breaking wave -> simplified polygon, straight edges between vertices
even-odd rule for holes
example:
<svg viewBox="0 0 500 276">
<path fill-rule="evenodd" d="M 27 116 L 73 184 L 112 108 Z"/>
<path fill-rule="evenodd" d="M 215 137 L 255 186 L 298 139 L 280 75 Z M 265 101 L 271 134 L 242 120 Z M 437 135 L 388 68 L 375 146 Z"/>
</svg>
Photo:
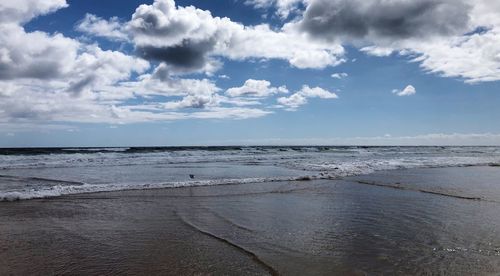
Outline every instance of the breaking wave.
<svg viewBox="0 0 500 276">
<path fill-rule="evenodd" d="M 107 192 L 133 190 L 144 190 L 169 188 L 192 187 L 222 185 L 230 185 L 254 183 L 276 182 L 295 181 L 306 181 L 316 179 L 320 179 L 316 177 L 302 176 L 300 177 L 252 178 L 236 179 L 198 180 L 200 181 L 185 181 L 169 182 L 149 184 L 92 184 L 87 184 L 83 183 L 78 185 L 56 185 L 41 189 L 34 189 L 23 191 L 0 192 L 0 201 L 14 201 L 32 199 L 37 199 L 55 197 L 66 195 L 83 194 L 88 193 Z"/>
</svg>

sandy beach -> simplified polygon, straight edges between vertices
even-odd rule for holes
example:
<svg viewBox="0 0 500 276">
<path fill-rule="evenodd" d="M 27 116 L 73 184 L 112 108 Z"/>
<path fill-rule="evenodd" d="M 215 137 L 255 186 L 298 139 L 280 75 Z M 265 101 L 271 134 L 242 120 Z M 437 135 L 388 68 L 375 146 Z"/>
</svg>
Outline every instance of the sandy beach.
<svg viewBox="0 0 500 276">
<path fill-rule="evenodd" d="M 111 275 L 120 274 L 205 275 L 209 274 L 250 275 L 275 274 L 289 275 L 374 274 L 426 274 L 471 275 L 500 273 L 500 186 L 500 169 L 496 167 L 465 167 L 459 168 L 422 169 L 390 171 L 338 180 L 328 180 L 268 183 L 111 192 L 75 195 L 53 198 L 0 203 L 0 275 L 90 274 Z"/>
</svg>

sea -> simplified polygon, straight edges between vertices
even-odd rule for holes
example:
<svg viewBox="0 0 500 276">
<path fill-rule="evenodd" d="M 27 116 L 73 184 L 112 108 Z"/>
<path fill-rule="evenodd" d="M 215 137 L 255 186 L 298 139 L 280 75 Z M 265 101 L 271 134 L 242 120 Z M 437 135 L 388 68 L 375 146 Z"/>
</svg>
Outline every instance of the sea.
<svg viewBox="0 0 500 276">
<path fill-rule="evenodd" d="M 325 179 L 340 179 L 350 176 L 365 175 L 380 171 L 420 168 L 430 168 L 496 165 L 500 164 L 500 147 L 376 147 L 354 146 L 232 146 L 230 147 L 136 147 L 84 148 L 9 148 L 0 149 L 0 201 L 9 201 L 45 198 L 67 195 L 111 191 L 134 190 L 255 183 L 303 181 Z"/>
</svg>

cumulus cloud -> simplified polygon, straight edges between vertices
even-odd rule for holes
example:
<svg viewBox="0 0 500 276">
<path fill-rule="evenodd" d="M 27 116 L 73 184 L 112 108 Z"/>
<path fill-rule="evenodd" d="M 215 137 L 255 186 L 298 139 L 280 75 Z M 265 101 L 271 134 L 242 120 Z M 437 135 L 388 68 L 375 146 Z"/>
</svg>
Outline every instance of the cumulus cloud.
<svg viewBox="0 0 500 276">
<path fill-rule="evenodd" d="M 276 87 L 272 87 L 270 82 L 265 80 L 259 80 L 249 79 L 240 87 L 234 87 L 227 90 L 225 93 L 231 97 L 267 97 L 279 93 L 288 93 L 288 89 L 284 86 Z"/>
<path fill-rule="evenodd" d="M 222 21 L 218 18 L 213 18 L 209 11 L 200 10 L 192 6 L 187 7 L 177 8 L 173 0 L 159 0 L 150 5 L 140 5 L 132 16 L 131 21 L 127 23 L 126 29 L 135 44 L 138 54 L 148 59 L 156 60 L 165 62 L 174 68 L 183 71 L 191 71 L 206 70 L 205 65 L 211 62 L 208 54 L 214 50 L 217 42 L 217 31 Z"/>
<path fill-rule="evenodd" d="M 326 90 L 319 87 L 312 88 L 306 85 L 304 85 L 299 91 L 295 93 L 288 97 L 281 97 L 277 99 L 277 102 L 289 110 L 295 110 L 299 107 L 308 103 L 307 98 L 335 99 L 339 97 L 334 93 Z"/>
<path fill-rule="evenodd" d="M 236 60 L 243 60 L 251 58 L 264 59 L 280 59 L 288 61 L 291 65 L 300 68 L 322 68 L 336 65 L 343 62 L 344 48 L 336 43 L 311 43 L 307 37 L 296 32 L 288 32 L 284 30 L 274 30 L 267 24 L 252 26 L 247 26 L 232 21 L 228 18 L 214 17 L 209 11 L 198 9 L 192 6 L 178 7 L 173 0 L 156 0 L 152 5 L 140 5 L 132 16 L 130 21 L 124 23 L 124 27 L 117 29 L 116 20 L 110 19 L 107 27 L 104 21 L 91 15 L 87 16 L 78 27 L 79 30 L 98 36 L 108 36 L 114 38 L 121 36 L 128 37 L 136 48 L 138 55 L 146 59 L 164 62 L 170 66 L 172 71 L 181 73 L 198 72 L 212 73 L 221 66 L 216 57 L 223 57 Z M 123 35 L 116 35 L 117 30 Z"/>
<path fill-rule="evenodd" d="M 26 33 L 23 27 L 15 24 L 0 24 L 0 79 L 31 78 L 38 78 L 42 79 L 55 78 L 70 72 L 77 57 L 77 52 L 79 47 L 79 43 L 73 40 L 58 34 L 52 36 L 42 32 L 38 32 Z"/>
<path fill-rule="evenodd" d="M 339 97 L 334 93 L 328 91 L 319 87 L 316 87 L 312 88 L 306 85 L 302 87 L 302 88 L 298 93 L 308 98 L 313 98 L 315 97 L 325 99 L 335 99 Z"/>
<path fill-rule="evenodd" d="M 283 30 L 278 32 L 271 29 L 269 25 L 263 25 L 244 27 L 240 25 L 233 29 L 234 32 L 227 47 L 220 49 L 218 53 L 231 59 L 240 60 L 251 58 L 278 59 L 286 60 L 293 66 L 301 69 L 310 68 L 321 69 L 330 66 L 335 66 L 345 62 L 344 57 L 344 49 L 341 45 L 333 43 L 322 43 L 320 42 L 312 43 L 306 36 L 290 31 Z"/>
<path fill-rule="evenodd" d="M 307 98 L 299 93 L 296 93 L 288 97 L 281 97 L 277 99 L 277 102 L 290 110 L 294 110 L 303 105 L 307 103 Z"/>
<path fill-rule="evenodd" d="M 76 95 L 93 88 L 103 85 L 110 85 L 118 81 L 128 79 L 133 72 L 142 73 L 149 67 L 149 63 L 144 60 L 129 56 L 117 51 L 105 51 L 94 45 L 86 45 L 60 34 L 51 35 L 41 32 L 33 32 L 27 33 L 22 26 L 11 24 L 0 24 L 0 80 L 14 82 L 20 79 L 27 79 L 34 83 L 38 81 L 39 85 L 46 86 L 49 93 L 64 90 Z"/>
<path fill-rule="evenodd" d="M 483 0 L 428 0 L 418 1 L 396 0 L 377 0 L 371 1 L 353 0 L 304 0 L 305 7 L 302 17 L 285 25 L 287 30 L 293 30 L 304 33 L 315 40 L 354 45 L 367 54 L 382 57 L 395 53 L 410 57 L 412 61 L 420 63 L 425 72 L 433 73 L 446 77 L 459 78 L 471 83 L 500 80 L 500 4 L 495 1 Z"/>
<path fill-rule="evenodd" d="M 128 79 L 132 72 L 142 73 L 150 66 L 147 61 L 134 57 L 129 56 L 117 51 L 105 51 L 94 45 L 84 44 L 74 39 L 58 34 L 51 35 L 41 31 L 26 32 L 23 26 L 24 21 L 0 22 L 0 80 L 7 81 L 12 80 L 27 79 L 33 82 L 44 80 L 48 85 L 54 85 L 53 90 L 66 90 L 81 92 L 85 87 L 95 85 L 110 84 L 121 80 Z M 0 8 L 5 11 L 7 5 L 9 11 L 21 18 L 28 20 L 34 16 L 47 13 L 66 6 L 65 1 L 16 1 L 17 5 L 11 5 L 11 1 L 2 1 Z"/>
<path fill-rule="evenodd" d="M 410 96 L 416 94 L 416 90 L 414 86 L 410 85 L 408 85 L 402 90 L 395 89 L 391 92 L 399 96 Z"/>
<path fill-rule="evenodd" d="M 312 36 L 332 41 L 339 40 L 362 40 L 367 39 L 372 40 L 422 38 L 437 35 L 461 34 L 466 29 L 469 19 L 468 11 L 470 7 L 463 0 L 424 0 L 418 1 L 396 0 L 375 0 L 371 1 L 355 0 L 311 0 L 300 23 L 300 28 Z"/>
</svg>

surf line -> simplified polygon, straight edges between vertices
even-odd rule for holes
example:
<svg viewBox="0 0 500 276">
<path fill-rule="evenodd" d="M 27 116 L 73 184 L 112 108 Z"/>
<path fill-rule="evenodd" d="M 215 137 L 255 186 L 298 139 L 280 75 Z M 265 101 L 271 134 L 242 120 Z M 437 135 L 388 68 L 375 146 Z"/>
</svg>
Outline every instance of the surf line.
<svg viewBox="0 0 500 276">
<path fill-rule="evenodd" d="M 280 275 L 278 271 L 258 257 L 256 254 L 228 240 L 218 236 L 210 232 L 201 229 L 187 220 L 179 214 L 177 210 L 174 210 L 174 214 L 187 226 L 205 235 L 215 239 L 222 242 L 226 244 L 251 257 L 253 261 L 265 268 L 271 275 Z"/>
<path fill-rule="evenodd" d="M 428 190 L 411 188 L 398 185 L 382 184 L 371 182 L 359 180 L 355 181 L 351 181 L 359 184 L 375 186 L 389 188 L 395 189 L 402 190 L 412 191 L 441 196 L 449 197 L 468 200 L 480 201 L 485 200 L 479 197 L 472 197 L 456 195 L 439 192 L 431 191 Z"/>
</svg>

